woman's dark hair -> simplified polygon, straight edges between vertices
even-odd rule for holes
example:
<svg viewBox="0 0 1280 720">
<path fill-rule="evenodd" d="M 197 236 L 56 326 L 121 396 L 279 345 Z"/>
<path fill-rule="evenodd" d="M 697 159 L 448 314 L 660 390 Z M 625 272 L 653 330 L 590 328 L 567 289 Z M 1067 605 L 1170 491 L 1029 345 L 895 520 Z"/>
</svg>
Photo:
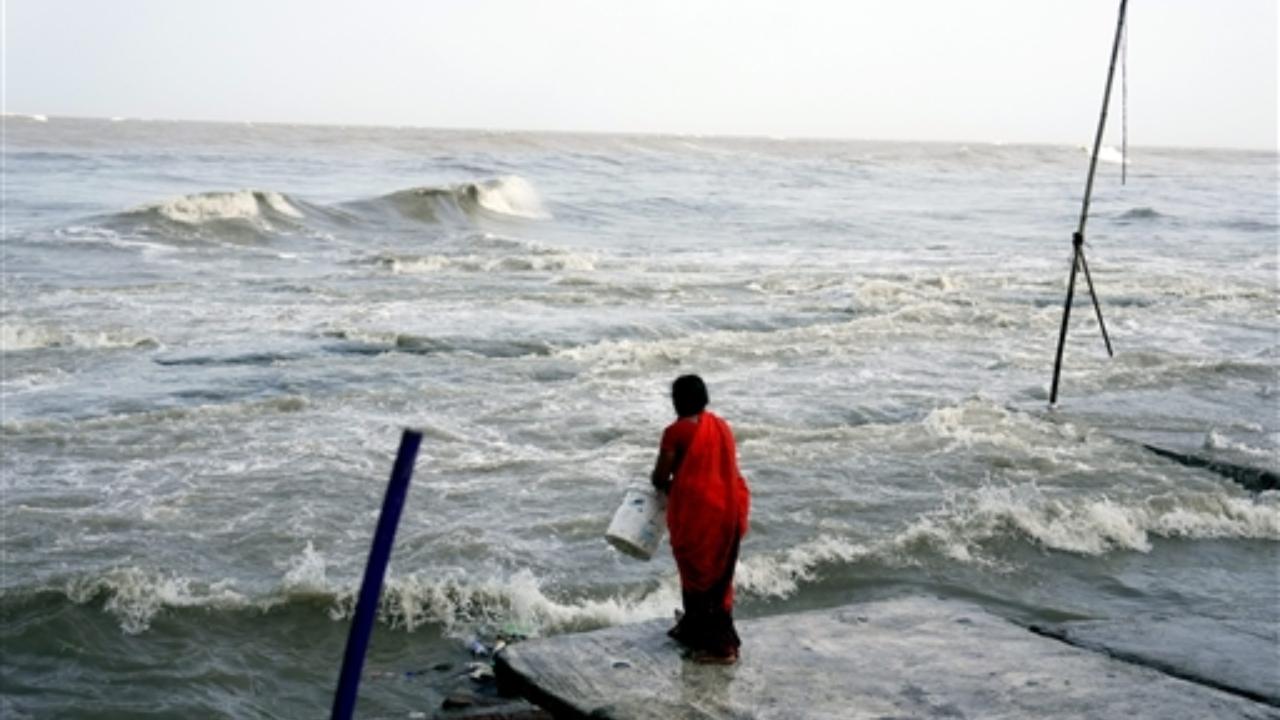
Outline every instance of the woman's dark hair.
<svg viewBox="0 0 1280 720">
<path fill-rule="evenodd" d="M 676 413 L 682 418 L 699 414 L 704 410 L 709 401 L 707 389 L 702 379 L 696 375 L 685 375 L 677 378 L 672 385 L 672 398 Z"/>
</svg>

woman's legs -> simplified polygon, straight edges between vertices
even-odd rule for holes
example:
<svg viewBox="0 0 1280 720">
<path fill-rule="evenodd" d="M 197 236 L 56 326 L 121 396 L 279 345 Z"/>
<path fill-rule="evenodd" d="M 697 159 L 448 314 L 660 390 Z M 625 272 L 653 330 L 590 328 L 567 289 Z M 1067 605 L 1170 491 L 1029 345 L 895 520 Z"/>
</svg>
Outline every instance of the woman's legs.
<svg viewBox="0 0 1280 720">
<path fill-rule="evenodd" d="M 684 614 L 676 626 L 669 632 L 670 636 L 695 651 L 694 660 L 710 662 L 731 662 L 736 660 L 741 643 L 733 622 L 731 590 L 739 549 L 739 540 L 735 534 L 724 573 L 708 591 L 683 590 Z"/>
</svg>

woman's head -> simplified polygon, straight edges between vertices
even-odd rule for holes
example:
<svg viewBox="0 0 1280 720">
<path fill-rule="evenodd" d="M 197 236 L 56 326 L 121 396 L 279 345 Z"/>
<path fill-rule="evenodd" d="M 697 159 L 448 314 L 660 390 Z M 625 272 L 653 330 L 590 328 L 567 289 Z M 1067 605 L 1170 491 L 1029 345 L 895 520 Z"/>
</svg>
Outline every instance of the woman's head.
<svg viewBox="0 0 1280 720">
<path fill-rule="evenodd" d="M 672 398 L 674 407 L 678 416 L 685 417 L 697 415 L 704 410 L 709 401 L 707 389 L 702 379 L 696 375 L 685 375 L 677 378 L 672 385 Z"/>
</svg>

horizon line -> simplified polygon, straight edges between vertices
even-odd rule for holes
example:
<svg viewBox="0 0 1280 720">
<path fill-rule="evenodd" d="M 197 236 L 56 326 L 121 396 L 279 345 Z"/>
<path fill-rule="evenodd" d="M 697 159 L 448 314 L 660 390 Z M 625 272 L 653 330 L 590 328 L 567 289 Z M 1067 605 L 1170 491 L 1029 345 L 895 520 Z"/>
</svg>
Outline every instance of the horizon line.
<svg viewBox="0 0 1280 720">
<path fill-rule="evenodd" d="M 592 135 L 596 136 L 752 140 L 784 143 L 789 142 L 904 143 L 1042 147 L 1074 147 L 1088 149 L 1090 143 L 1082 142 L 1033 140 L 928 139 L 893 137 L 870 137 L 768 134 L 744 132 L 715 132 L 711 133 L 646 130 L 556 129 L 541 129 L 502 127 L 476 127 L 357 121 L 353 122 L 319 121 L 247 120 L 170 117 L 106 116 L 23 112 L 6 109 L 0 112 L 0 119 L 23 118 L 38 122 L 47 122 L 54 119 L 81 121 L 179 123 L 218 125 L 300 127 L 345 129 L 351 128 L 538 135 Z M 1136 144 L 1128 143 L 1131 148 L 1186 150 L 1215 150 L 1280 154 L 1280 142 L 1275 146 Z M 1119 145 L 1103 145 L 1117 149 Z"/>
</svg>

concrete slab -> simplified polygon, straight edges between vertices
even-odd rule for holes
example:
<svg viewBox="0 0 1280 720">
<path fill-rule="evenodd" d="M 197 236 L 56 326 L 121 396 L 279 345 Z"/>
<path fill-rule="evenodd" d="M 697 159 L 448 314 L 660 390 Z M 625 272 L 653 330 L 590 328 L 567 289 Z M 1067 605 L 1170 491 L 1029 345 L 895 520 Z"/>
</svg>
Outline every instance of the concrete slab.
<svg viewBox="0 0 1280 720">
<path fill-rule="evenodd" d="M 730 718 L 737 720 L 840 720 L 904 718 L 1093 718 L 1280 719 L 1280 709 L 1038 635 L 969 604 L 928 598 L 910 598 L 847 606 L 831 610 L 761 618 L 737 623 L 744 643 L 741 663 L 731 667 L 702 666 L 683 659 L 677 645 L 665 636 L 668 622 L 653 622 L 520 643 L 503 650 L 496 662 L 499 683 L 564 718 L 610 718 L 614 720 L 668 720 Z"/>
<path fill-rule="evenodd" d="M 1104 652 L 1118 658 L 1155 668 L 1176 676 L 1230 691 L 1280 708 L 1280 628 L 1265 620 L 1250 621 L 1209 618 L 1167 618 L 1154 616 L 1111 620 L 1075 621 L 1041 629 L 1045 634 L 1084 648 Z"/>
<path fill-rule="evenodd" d="M 1059 409 L 1048 411 L 1038 408 L 1026 408 L 1027 412 L 1050 422 L 1068 422 L 1093 428 L 1119 440 L 1139 445 L 1169 460 L 1191 467 L 1204 469 L 1232 480 L 1254 493 L 1280 489 L 1280 451 L 1274 446 L 1274 413 L 1256 418 L 1257 423 L 1242 423 L 1256 427 L 1247 434 L 1247 446 L 1273 449 L 1265 458 L 1243 450 L 1228 441 L 1222 446 L 1206 445 L 1207 437 L 1219 426 L 1233 428 L 1242 425 L 1240 418 L 1199 419 L 1194 415 L 1187 417 L 1152 416 L 1147 408 L 1160 405 L 1160 399 L 1139 395 L 1135 397 L 1102 397 L 1091 403 L 1089 409 Z M 1209 408 L 1200 408 L 1208 418 L 1215 418 Z"/>
</svg>

